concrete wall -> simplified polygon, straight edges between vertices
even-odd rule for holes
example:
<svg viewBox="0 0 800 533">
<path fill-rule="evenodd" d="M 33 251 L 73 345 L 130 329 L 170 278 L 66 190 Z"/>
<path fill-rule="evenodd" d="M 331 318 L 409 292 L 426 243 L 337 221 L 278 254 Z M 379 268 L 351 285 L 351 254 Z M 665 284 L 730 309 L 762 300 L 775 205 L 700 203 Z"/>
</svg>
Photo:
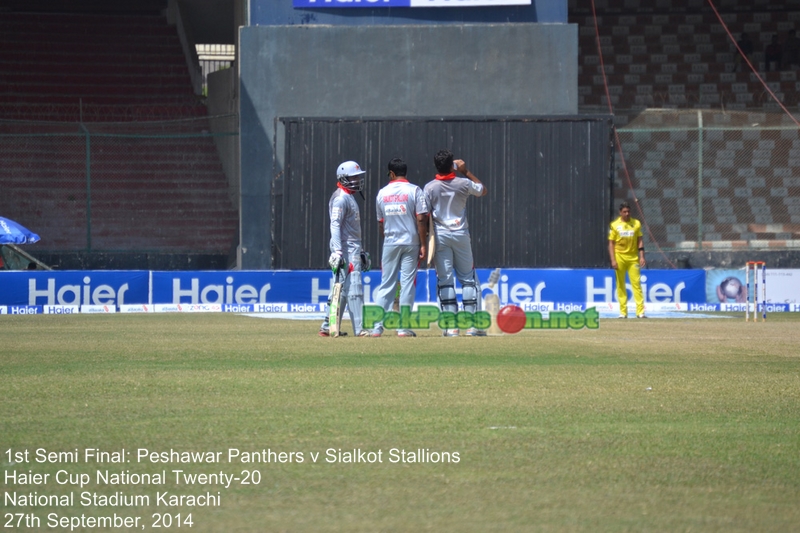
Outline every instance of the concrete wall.
<svg viewBox="0 0 800 533">
<path fill-rule="evenodd" d="M 238 94 L 238 86 L 235 68 L 228 68 L 209 74 L 207 78 L 208 88 L 207 105 L 212 133 L 223 135 L 214 137 L 215 144 L 219 153 L 223 170 L 228 180 L 230 198 L 235 205 L 239 203 L 240 185 L 239 181 L 240 171 L 239 140 L 238 135 L 227 135 L 238 130 L 238 123 L 236 119 L 239 107 Z"/>
<path fill-rule="evenodd" d="M 282 133 L 277 131 L 275 117 L 365 117 L 521 115 L 577 114 L 577 26 L 564 24 L 477 24 L 473 25 L 415 26 L 296 26 L 244 27 L 240 31 L 241 248 L 239 266 L 248 269 L 271 268 L 270 197 L 272 178 L 282 172 Z"/>
</svg>

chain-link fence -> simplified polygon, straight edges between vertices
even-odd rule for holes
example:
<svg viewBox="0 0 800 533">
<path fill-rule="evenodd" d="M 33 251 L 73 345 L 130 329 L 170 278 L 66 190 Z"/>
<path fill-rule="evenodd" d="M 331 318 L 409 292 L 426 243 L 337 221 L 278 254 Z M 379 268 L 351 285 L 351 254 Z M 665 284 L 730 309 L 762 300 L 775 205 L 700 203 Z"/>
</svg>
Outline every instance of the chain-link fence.
<svg viewBox="0 0 800 533">
<path fill-rule="evenodd" d="M 21 223 L 42 236 L 37 249 L 51 251 L 180 252 L 229 253 L 236 240 L 238 217 L 233 200 L 233 188 L 224 170 L 226 160 L 237 156 L 225 148 L 230 137 L 238 135 L 238 118 L 234 115 L 209 118 L 155 122 L 96 123 L 34 122 L 0 120 L 0 214 Z"/>
<path fill-rule="evenodd" d="M 617 129 L 623 157 L 617 157 L 616 200 L 637 198 L 647 227 L 645 239 L 656 244 L 663 250 L 783 249 L 800 247 L 800 130 L 792 118 L 783 114 L 672 109 L 644 111 L 630 118 L 626 126 Z"/>
</svg>

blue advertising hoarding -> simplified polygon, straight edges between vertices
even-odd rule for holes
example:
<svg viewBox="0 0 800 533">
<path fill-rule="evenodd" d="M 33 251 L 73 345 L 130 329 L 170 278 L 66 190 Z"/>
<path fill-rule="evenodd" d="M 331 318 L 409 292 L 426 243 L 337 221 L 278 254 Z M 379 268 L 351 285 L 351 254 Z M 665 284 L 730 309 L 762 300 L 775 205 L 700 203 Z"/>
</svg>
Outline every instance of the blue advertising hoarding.
<svg viewBox="0 0 800 533">
<path fill-rule="evenodd" d="M 473 1 L 463 0 L 413 0 L 365 1 L 351 2 L 315 0 L 250 0 L 248 25 L 252 26 L 295 25 L 352 25 L 357 26 L 427 24 L 437 25 L 448 24 L 486 24 L 531 23 L 568 24 L 568 0 L 526 0 L 522 3 L 498 2 L 494 0 L 484 0 L 485 4 L 479 5 Z"/>
<path fill-rule="evenodd" d="M 150 272 L 146 271 L 7 271 L 0 273 L 0 305 L 31 306 L 70 306 L 103 305 L 118 306 L 128 304 L 148 303 L 150 286 Z"/>
<path fill-rule="evenodd" d="M 50 314 L 136 312 L 162 312 L 307 313 L 324 311 L 332 279 L 329 271 L 62 271 L 0 271 L 0 314 Z M 618 309 L 614 271 L 606 269 L 503 269 L 495 287 L 488 287 L 490 269 L 478 269 L 482 295 L 496 292 L 502 305 L 515 303 L 527 311 L 584 311 L 593 306 L 603 313 L 615 313 Z M 641 278 L 648 311 L 744 311 L 744 303 L 732 301 L 722 302 L 716 298 L 717 290 L 733 273 L 725 271 L 710 274 L 703 270 L 643 270 Z M 437 282 L 434 270 L 420 270 L 417 277 L 416 303 L 435 303 L 437 299 Z M 774 292 L 767 297 L 767 312 L 800 312 L 800 303 L 795 299 L 785 299 L 782 292 Z M 379 270 L 363 274 L 365 304 L 375 304 L 381 276 Z M 777 271 L 785 278 L 796 271 Z M 629 287 L 629 306 L 633 305 L 632 292 Z"/>
<path fill-rule="evenodd" d="M 332 279 L 329 271 L 252 271 L 248 272 L 153 272 L 153 304 L 249 304 L 276 302 L 316 304 L 326 302 Z M 510 269 L 501 271 L 500 281 L 493 291 L 497 293 L 502 303 L 560 302 L 579 303 L 606 303 L 615 301 L 615 276 L 611 270 L 557 270 Z M 672 302 L 705 303 L 705 273 L 701 270 L 648 270 L 642 274 L 642 285 L 648 302 L 668 303 Z M 421 270 L 417 275 L 416 302 L 436 302 L 436 278 L 434 270 Z M 365 303 L 375 303 L 380 282 L 380 272 L 371 271 L 363 274 Z M 491 270 L 483 269 L 478 271 L 484 296 L 490 291 L 487 281 Z"/>
<path fill-rule="evenodd" d="M 616 302 L 616 280 L 614 271 L 603 269 L 508 269 L 501 271 L 499 287 L 494 291 L 499 295 L 501 302 L 519 304 L 537 301 L 597 304 Z M 698 303 L 705 302 L 705 270 L 642 270 L 641 280 L 646 302 L 659 303 Z M 487 294 L 486 281 L 491 271 L 485 269 L 477 271 L 482 282 L 483 295 Z M 629 297 L 632 298 L 632 291 L 628 289 Z"/>
<path fill-rule="evenodd" d="M 72 306 L 105 305 L 118 307 L 133 304 L 251 305 L 277 302 L 293 304 L 320 304 L 326 301 L 332 278 L 329 271 L 53 271 L 47 272 L 12 271 L 0 273 L 0 306 Z M 487 282 L 491 270 L 481 268 L 478 272 L 483 295 L 493 291 L 500 297 L 501 303 L 528 304 L 542 302 L 599 305 L 616 301 L 614 272 L 610 270 L 514 269 L 502 270 L 498 284 L 490 290 Z M 646 302 L 663 304 L 676 303 L 706 303 L 706 280 L 704 270 L 646 270 L 641 273 Z M 417 277 L 416 302 L 435 302 L 437 298 L 436 276 L 434 270 L 420 270 Z M 380 271 L 371 271 L 363 274 L 365 303 L 375 303 L 380 280 Z"/>
<path fill-rule="evenodd" d="M 453 7 L 458 8 L 480 6 L 531 5 L 531 0 L 293 0 L 293 7 L 298 8 L 350 8 L 367 7 L 371 8 L 386 7 L 423 8 L 438 7 Z"/>
</svg>

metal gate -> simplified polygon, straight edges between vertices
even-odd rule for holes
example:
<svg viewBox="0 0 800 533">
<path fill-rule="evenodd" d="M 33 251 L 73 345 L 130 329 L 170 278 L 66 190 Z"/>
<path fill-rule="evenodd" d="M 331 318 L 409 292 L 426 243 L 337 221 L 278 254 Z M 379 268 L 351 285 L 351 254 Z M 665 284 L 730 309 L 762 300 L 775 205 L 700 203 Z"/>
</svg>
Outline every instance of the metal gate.
<svg viewBox="0 0 800 533">
<path fill-rule="evenodd" d="M 408 180 L 422 187 L 434 177 L 433 155 L 441 148 L 451 149 L 488 188 L 488 196 L 468 200 L 468 217 L 477 267 L 599 267 L 607 264 L 607 227 L 612 213 L 613 125 L 611 116 L 583 116 L 440 118 L 386 118 L 364 119 L 279 118 L 285 144 L 283 170 L 273 182 L 273 266 L 279 269 L 314 269 L 327 267 L 329 232 L 328 201 L 336 186 L 335 170 L 342 161 L 354 159 L 367 171 L 364 199 L 357 198 L 361 207 L 365 249 L 379 258 L 379 238 L 375 210 L 375 195 L 387 182 L 387 162 L 395 156 L 405 159 L 409 167 Z"/>
</svg>

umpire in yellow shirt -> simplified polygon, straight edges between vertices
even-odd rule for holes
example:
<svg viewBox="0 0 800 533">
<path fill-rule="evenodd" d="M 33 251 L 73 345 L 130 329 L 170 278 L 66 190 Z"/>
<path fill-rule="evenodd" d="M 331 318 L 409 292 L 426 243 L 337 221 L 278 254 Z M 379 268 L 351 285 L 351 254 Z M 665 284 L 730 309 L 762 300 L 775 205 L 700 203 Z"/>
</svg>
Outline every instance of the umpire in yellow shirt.
<svg viewBox="0 0 800 533">
<path fill-rule="evenodd" d="M 625 278 L 627 272 L 633 292 L 636 308 L 637 318 L 646 318 L 645 313 L 644 299 L 640 279 L 640 268 L 646 265 L 641 227 L 641 223 L 630 216 L 631 212 L 628 202 L 623 202 L 619 209 L 619 218 L 610 223 L 610 228 L 608 240 L 608 247 L 612 268 L 616 272 L 617 294 L 620 307 L 620 318 L 627 318 L 627 307 L 628 299 Z"/>
</svg>

